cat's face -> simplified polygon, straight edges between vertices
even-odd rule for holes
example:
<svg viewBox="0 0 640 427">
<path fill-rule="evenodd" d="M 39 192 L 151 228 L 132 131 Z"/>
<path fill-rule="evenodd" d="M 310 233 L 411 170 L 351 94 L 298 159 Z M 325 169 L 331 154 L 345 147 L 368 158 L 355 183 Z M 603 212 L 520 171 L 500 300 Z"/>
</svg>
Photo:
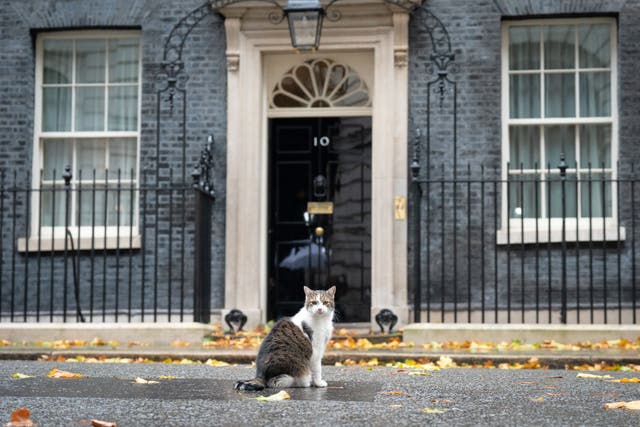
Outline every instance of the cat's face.
<svg viewBox="0 0 640 427">
<path fill-rule="evenodd" d="M 305 307 L 312 315 L 323 316 L 331 315 L 333 312 L 335 303 L 334 302 L 336 287 L 334 286 L 325 291 L 321 290 L 312 290 L 305 286 L 304 285 L 305 299 Z"/>
</svg>

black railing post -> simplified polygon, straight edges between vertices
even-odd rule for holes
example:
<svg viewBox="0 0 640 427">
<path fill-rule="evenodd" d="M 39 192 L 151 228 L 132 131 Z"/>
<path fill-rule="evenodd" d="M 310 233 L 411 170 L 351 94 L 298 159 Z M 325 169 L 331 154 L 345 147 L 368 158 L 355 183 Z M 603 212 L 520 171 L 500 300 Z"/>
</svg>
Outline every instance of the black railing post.
<svg viewBox="0 0 640 427">
<path fill-rule="evenodd" d="M 209 135 L 206 147 L 202 151 L 198 163 L 192 172 L 193 186 L 196 191 L 196 197 L 195 206 L 196 210 L 195 221 L 194 298 L 194 322 L 210 323 L 211 270 L 211 255 L 212 207 L 215 196 L 212 180 L 213 176 L 213 157 L 212 152 L 213 136 Z"/>
<path fill-rule="evenodd" d="M 414 322 L 421 322 L 421 267 L 420 263 L 421 241 L 421 219 L 420 215 L 421 193 L 421 189 L 419 181 L 420 168 L 419 159 L 419 150 L 421 134 L 419 127 L 416 131 L 414 143 L 414 151 L 412 161 L 410 165 L 412 180 L 411 178 L 413 206 L 414 236 L 413 265 L 414 304 Z"/>
<path fill-rule="evenodd" d="M 63 322 L 66 322 L 67 312 L 67 299 L 68 285 L 67 281 L 68 267 L 68 246 L 67 233 L 69 229 L 70 221 L 71 183 L 72 175 L 71 170 L 71 166 L 67 165 L 64 169 L 64 172 L 62 176 L 64 180 L 65 190 L 65 216 L 64 220 L 65 228 L 63 236 L 64 236 L 64 272 L 63 281 L 64 285 L 63 294 Z"/>
<path fill-rule="evenodd" d="M 561 266 L 562 270 L 561 283 L 561 323 L 566 324 L 567 322 L 567 276 L 566 253 L 567 251 L 566 238 L 566 176 L 567 164 L 565 160 L 565 154 L 561 153 L 560 162 L 558 166 L 560 172 L 561 184 L 562 221 L 561 249 L 562 255 Z"/>
</svg>

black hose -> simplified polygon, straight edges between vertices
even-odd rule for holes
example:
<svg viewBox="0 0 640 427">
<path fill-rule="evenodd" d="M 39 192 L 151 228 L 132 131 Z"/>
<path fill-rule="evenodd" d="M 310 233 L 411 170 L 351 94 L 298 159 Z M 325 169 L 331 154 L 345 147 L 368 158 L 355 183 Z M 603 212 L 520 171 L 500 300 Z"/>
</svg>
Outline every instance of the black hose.
<svg viewBox="0 0 640 427">
<path fill-rule="evenodd" d="M 73 270 L 74 286 L 74 290 L 76 305 L 76 312 L 80 322 L 84 323 L 85 321 L 84 317 L 82 313 L 79 298 L 79 280 L 76 265 L 78 261 L 78 252 L 75 251 L 73 240 L 73 237 L 69 229 L 67 227 L 65 238 L 69 239 L 71 244 L 71 248 L 73 259 Z"/>
</svg>

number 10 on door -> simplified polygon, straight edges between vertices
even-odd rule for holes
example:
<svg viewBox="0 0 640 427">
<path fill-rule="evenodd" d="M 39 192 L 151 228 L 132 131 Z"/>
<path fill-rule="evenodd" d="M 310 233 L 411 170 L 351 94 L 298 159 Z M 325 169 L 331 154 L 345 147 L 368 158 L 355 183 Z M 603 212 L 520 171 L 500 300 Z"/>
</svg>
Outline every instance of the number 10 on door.
<svg viewBox="0 0 640 427">
<path fill-rule="evenodd" d="M 319 138 L 318 137 L 314 137 L 313 145 L 316 147 L 319 145 L 323 147 L 327 147 L 329 145 L 330 141 L 329 137 L 327 136 L 323 136 Z"/>
</svg>

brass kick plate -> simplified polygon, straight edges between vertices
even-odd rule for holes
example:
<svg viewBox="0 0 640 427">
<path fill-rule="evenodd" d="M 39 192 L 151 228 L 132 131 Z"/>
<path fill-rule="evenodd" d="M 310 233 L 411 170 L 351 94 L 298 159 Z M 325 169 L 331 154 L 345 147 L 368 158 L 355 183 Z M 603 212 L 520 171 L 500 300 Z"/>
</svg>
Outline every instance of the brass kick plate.
<svg viewBox="0 0 640 427">
<path fill-rule="evenodd" d="M 307 202 L 307 212 L 310 214 L 322 214 L 329 215 L 333 214 L 333 202 Z"/>
</svg>

